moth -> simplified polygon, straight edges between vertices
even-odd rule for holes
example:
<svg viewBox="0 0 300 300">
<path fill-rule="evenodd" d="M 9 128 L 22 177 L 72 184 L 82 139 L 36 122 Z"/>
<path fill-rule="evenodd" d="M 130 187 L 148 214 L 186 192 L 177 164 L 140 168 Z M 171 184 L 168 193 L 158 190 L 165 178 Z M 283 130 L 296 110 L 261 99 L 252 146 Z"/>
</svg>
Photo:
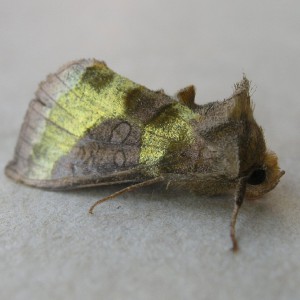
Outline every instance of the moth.
<svg viewBox="0 0 300 300">
<path fill-rule="evenodd" d="M 246 77 L 236 84 L 233 94 L 227 99 L 201 105 L 195 104 L 195 87 L 191 85 L 179 91 L 174 97 L 166 95 L 163 90 L 152 91 L 112 71 L 104 62 L 93 59 L 83 59 L 66 64 L 40 84 L 34 98 L 30 103 L 18 139 L 13 159 L 6 167 L 5 171 L 7 176 L 26 185 L 53 190 L 60 190 L 125 183 L 127 187 L 111 195 L 96 202 L 90 209 L 90 214 L 98 204 L 128 191 L 160 182 L 173 189 L 185 189 L 189 191 L 210 195 L 228 193 L 234 193 L 234 206 L 230 226 L 230 234 L 234 250 L 239 249 L 235 233 L 236 219 L 244 198 L 257 198 L 271 190 L 277 185 L 284 172 L 279 168 L 276 154 L 267 150 L 262 129 L 256 122 L 253 116 L 253 106 L 250 97 L 250 83 Z"/>
</svg>

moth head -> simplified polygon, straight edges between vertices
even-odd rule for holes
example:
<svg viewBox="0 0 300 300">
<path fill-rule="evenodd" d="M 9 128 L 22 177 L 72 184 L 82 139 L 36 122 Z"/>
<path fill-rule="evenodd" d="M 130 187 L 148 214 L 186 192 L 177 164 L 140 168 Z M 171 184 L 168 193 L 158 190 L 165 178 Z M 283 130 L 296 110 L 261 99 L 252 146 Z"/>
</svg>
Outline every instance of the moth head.
<svg viewBox="0 0 300 300">
<path fill-rule="evenodd" d="M 246 197 L 252 199 L 257 198 L 268 192 L 274 188 L 279 183 L 280 179 L 285 173 L 285 171 L 281 170 L 278 164 L 278 159 L 275 153 L 271 151 L 266 151 L 264 159 L 263 165 L 254 168 L 250 173 L 248 178 L 247 183 Z"/>
</svg>

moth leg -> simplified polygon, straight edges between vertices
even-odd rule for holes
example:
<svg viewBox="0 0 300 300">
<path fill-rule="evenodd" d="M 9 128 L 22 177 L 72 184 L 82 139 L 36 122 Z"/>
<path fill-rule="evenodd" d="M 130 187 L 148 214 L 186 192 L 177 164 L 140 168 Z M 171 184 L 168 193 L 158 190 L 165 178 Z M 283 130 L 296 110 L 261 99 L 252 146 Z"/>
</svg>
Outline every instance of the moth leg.
<svg viewBox="0 0 300 300">
<path fill-rule="evenodd" d="M 151 179 L 140 183 L 134 184 L 116 192 L 108 196 L 97 201 L 90 207 L 89 212 L 91 214 L 93 214 L 93 211 L 96 206 L 110 199 L 112 199 L 124 193 L 126 193 L 137 189 L 143 187 L 157 183 L 163 181 L 163 177 L 156 177 L 158 178 Z"/>
<path fill-rule="evenodd" d="M 180 90 L 176 95 L 180 103 L 192 109 L 193 108 L 196 106 L 194 100 L 195 102 L 195 93 L 196 95 L 195 87 L 192 85 L 190 85 Z"/>
<path fill-rule="evenodd" d="M 243 177 L 242 179 L 241 177 L 238 183 L 235 196 L 235 200 L 234 207 L 231 218 L 230 231 L 230 235 L 232 242 L 233 246 L 232 249 L 234 252 L 238 251 L 238 244 L 235 233 L 235 227 L 239 210 L 243 202 L 246 189 L 247 177 Z"/>
</svg>

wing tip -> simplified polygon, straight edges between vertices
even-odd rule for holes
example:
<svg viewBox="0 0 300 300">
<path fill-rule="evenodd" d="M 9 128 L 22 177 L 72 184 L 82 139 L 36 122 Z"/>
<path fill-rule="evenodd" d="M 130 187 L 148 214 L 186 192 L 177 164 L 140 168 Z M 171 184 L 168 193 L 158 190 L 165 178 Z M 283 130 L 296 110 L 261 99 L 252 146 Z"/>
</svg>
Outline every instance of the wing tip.
<svg viewBox="0 0 300 300">
<path fill-rule="evenodd" d="M 5 175 L 11 179 L 12 179 L 17 182 L 23 182 L 22 179 L 22 177 L 18 171 L 16 164 L 17 166 L 17 164 L 15 160 L 10 160 L 5 167 L 4 171 Z"/>
</svg>

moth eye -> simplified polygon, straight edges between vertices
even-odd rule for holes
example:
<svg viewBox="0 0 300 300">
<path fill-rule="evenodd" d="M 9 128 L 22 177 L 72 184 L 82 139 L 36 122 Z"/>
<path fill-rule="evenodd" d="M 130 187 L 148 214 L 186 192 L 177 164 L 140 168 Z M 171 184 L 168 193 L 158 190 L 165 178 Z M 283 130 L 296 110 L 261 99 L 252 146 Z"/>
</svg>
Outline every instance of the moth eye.
<svg viewBox="0 0 300 300">
<path fill-rule="evenodd" d="M 255 169 L 250 176 L 247 181 L 248 184 L 254 185 L 258 185 L 264 182 L 266 178 L 266 171 L 263 169 Z"/>
</svg>

